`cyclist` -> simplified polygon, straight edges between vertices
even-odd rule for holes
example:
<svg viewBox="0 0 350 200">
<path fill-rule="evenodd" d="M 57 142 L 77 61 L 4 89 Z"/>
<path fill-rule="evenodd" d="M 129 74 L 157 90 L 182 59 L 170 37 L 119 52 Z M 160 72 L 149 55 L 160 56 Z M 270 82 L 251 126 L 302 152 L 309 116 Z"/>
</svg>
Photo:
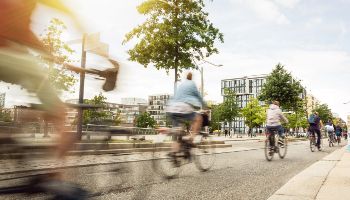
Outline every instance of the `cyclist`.
<svg viewBox="0 0 350 200">
<path fill-rule="evenodd" d="M 337 138 L 337 139 L 339 142 L 340 143 L 341 142 L 341 138 L 343 130 L 341 126 L 339 125 L 341 124 L 337 124 L 335 128 L 335 134 Z"/>
<path fill-rule="evenodd" d="M 326 131 L 328 135 L 330 142 L 331 142 L 335 141 L 334 132 L 335 130 L 334 125 L 330 119 L 327 124 L 325 126 Z"/>
<path fill-rule="evenodd" d="M 60 136 L 58 143 L 57 153 L 58 159 L 63 159 L 65 154 L 72 145 L 74 141 L 73 136 L 64 134 L 65 106 L 58 96 L 48 80 L 47 73 L 42 66 L 41 61 L 29 51 L 33 51 L 50 61 L 54 61 L 55 59 L 41 41 L 35 35 L 31 29 L 31 16 L 38 3 L 43 3 L 48 6 L 55 8 L 69 14 L 70 13 L 59 0 L 0 0 L 0 80 L 9 83 L 19 85 L 31 92 L 35 93 L 41 102 L 45 111 L 46 119 L 53 121 L 56 129 Z M 62 176 L 58 174 L 55 176 L 49 178 L 56 183 L 61 182 Z"/>
<path fill-rule="evenodd" d="M 271 134 L 275 131 L 273 130 L 277 130 L 281 140 L 277 141 L 281 144 L 282 148 L 284 144 L 283 145 L 284 131 L 281 121 L 282 122 L 288 123 L 288 119 L 284 116 L 279 106 L 280 105 L 278 101 L 273 101 L 273 103 L 272 103 L 267 111 L 267 121 L 266 125 L 267 131 L 270 135 Z M 270 139 L 270 151 L 274 151 L 275 144 L 274 144 L 273 140 Z"/>
<path fill-rule="evenodd" d="M 309 128 L 311 133 L 314 134 L 316 133 L 317 135 L 317 140 L 316 145 L 319 151 L 320 149 L 321 151 L 320 143 L 321 145 L 321 133 L 320 129 L 322 125 L 322 123 L 320 117 L 318 116 L 318 112 L 315 111 L 315 112 L 311 114 L 308 120 L 310 126 Z"/>
<path fill-rule="evenodd" d="M 180 84 L 173 98 L 168 105 L 166 109 L 167 114 L 173 121 L 173 127 L 179 127 L 179 121 L 186 120 L 191 121 L 191 127 L 192 133 L 190 136 L 189 141 L 193 141 L 194 137 L 198 134 L 202 126 L 203 118 L 201 114 L 196 112 L 198 110 L 204 107 L 205 104 L 197 88 L 195 83 L 192 79 L 192 74 L 193 73 L 189 72 L 186 77 L 182 84 Z M 180 144 L 176 142 L 173 147 L 173 153 L 179 152 L 180 148 Z"/>
</svg>

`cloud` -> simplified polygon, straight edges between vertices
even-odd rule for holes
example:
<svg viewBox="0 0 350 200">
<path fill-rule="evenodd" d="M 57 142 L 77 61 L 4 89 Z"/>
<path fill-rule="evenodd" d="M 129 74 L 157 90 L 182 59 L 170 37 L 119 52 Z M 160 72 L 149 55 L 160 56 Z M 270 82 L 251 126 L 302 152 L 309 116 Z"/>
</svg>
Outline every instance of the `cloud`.
<svg viewBox="0 0 350 200">
<path fill-rule="evenodd" d="M 245 3 L 248 7 L 254 11 L 259 18 L 269 22 L 273 22 L 279 24 L 289 24 L 290 22 L 288 19 L 282 12 L 278 5 L 274 2 L 270 0 L 246 0 L 241 2 Z"/>
<path fill-rule="evenodd" d="M 291 9 L 295 7 L 300 1 L 301 0 L 273 0 L 274 2 L 281 6 Z"/>
</svg>

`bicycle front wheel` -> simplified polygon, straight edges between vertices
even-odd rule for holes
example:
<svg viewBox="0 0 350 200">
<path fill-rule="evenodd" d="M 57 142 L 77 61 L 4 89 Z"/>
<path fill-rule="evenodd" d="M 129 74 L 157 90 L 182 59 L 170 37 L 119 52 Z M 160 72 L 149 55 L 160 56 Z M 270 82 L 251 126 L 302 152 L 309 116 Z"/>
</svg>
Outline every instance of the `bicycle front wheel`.
<svg viewBox="0 0 350 200">
<path fill-rule="evenodd" d="M 179 162 L 175 154 L 172 153 L 172 150 L 171 143 L 156 143 L 154 144 L 153 153 L 152 166 L 155 172 L 165 178 L 170 179 L 177 177 L 180 172 L 180 166 L 178 162 Z"/>
<path fill-rule="evenodd" d="M 196 166 L 200 171 L 204 172 L 210 170 L 214 164 L 216 159 L 215 150 L 216 147 L 214 142 L 211 137 L 207 136 L 198 136 L 195 138 L 199 138 L 200 142 L 200 143 L 193 148 L 192 151 L 194 157 L 194 161 Z"/>
<path fill-rule="evenodd" d="M 286 136 L 284 137 L 278 137 L 278 146 L 279 150 L 278 153 L 280 158 L 283 159 L 284 159 L 287 153 L 287 148 L 288 144 L 287 142 L 287 138 Z"/>
</svg>

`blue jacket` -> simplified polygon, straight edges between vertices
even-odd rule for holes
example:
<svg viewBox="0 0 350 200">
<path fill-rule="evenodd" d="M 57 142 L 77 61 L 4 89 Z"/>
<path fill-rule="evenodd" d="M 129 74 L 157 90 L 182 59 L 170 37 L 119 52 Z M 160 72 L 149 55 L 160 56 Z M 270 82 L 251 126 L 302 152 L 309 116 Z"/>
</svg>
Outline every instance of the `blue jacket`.
<svg viewBox="0 0 350 200">
<path fill-rule="evenodd" d="M 179 85 L 175 95 L 173 99 L 172 98 L 172 102 L 183 102 L 189 104 L 195 108 L 202 108 L 200 107 L 204 106 L 204 102 L 194 82 L 194 81 L 186 79 L 183 83 Z"/>
</svg>

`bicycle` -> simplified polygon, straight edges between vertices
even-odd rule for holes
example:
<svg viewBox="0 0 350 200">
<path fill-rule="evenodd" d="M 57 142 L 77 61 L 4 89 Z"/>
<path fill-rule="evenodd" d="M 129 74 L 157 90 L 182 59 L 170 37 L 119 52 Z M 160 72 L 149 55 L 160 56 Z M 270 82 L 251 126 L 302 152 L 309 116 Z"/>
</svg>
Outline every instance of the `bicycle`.
<svg viewBox="0 0 350 200">
<path fill-rule="evenodd" d="M 309 132 L 309 134 L 310 148 L 311 152 L 314 152 L 317 147 L 320 152 L 321 150 L 321 148 L 318 148 L 317 145 L 316 134 L 312 132 Z M 322 144 L 322 137 L 320 141 L 321 141 Z"/>
<path fill-rule="evenodd" d="M 188 134 L 182 128 L 176 127 L 178 128 L 171 128 L 162 133 L 159 134 L 157 139 L 154 144 L 152 164 L 155 172 L 168 179 L 172 179 L 178 176 L 180 172 L 181 166 L 194 162 L 195 166 L 202 172 L 205 172 L 211 169 L 214 164 L 215 160 L 215 144 L 212 140 L 212 136 L 208 133 L 204 132 L 199 133 L 192 142 L 186 138 Z M 172 144 L 170 143 L 165 143 L 167 138 L 171 138 L 171 140 L 179 143 L 180 147 L 179 152 L 173 153 L 171 146 L 170 148 L 165 144 Z"/>
<path fill-rule="evenodd" d="M 334 145 L 336 142 L 335 134 L 332 132 L 328 132 L 328 137 L 329 147 L 334 147 Z"/>
<path fill-rule="evenodd" d="M 338 147 L 341 143 L 341 135 L 336 135 L 336 141 L 338 145 Z"/>
<path fill-rule="evenodd" d="M 65 167 L 52 170 L 48 170 L 42 171 L 38 169 L 33 171 L 29 166 L 29 172 L 21 172 L 20 174 L 12 173 L 16 176 L 9 178 L 0 177 L 0 196 L 5 195 L 27 194 L 34 195 L 40 195 L 44 194 L 53 196 L 54 200 L 81 200 L 93 198 L 118 192 L 127 194 L 132 199 L 143 199 L 147 194 L 149 187 L 145 182 L 150 180 L 144 178 L 146 168 L 138 166 L 134 163 L 112 165 L 98 164 L 89 164 L 86 168 L 85 172 L 89 179 L 76 179 L 73 172 L 69 172 L 74 175 L 69 177 L 70 181 L 60 181 L 54 180 L 55 176 L 59 175 L 58 171 L 70 169 L 74 171 L 74 167 Z M 33 160 L 33 156 L 43 159 L 54 157 L 46 151 L 33 154 L 26 151 L 25 144 L 15 138 L 8 138 L 0 140 L 0 161 L 4 160 L 6 162 L 0 162 L 0 167 L 5 167 L 22 166 Z M 98 143 L 94 142 L 89 144 L 96 144 L 94 150 L 96 152 L 108 150 L 108 146 L 112 139 L 112 135 L 132 135 L 132 129 L 127 128 L 115 127 L 101 126 L 98 130 L 99 136 L 103 135 L 105 137 Z M 78 105 L 68 104 L 71 106 L 83 108 L 100 108 L 96 105 L 91 106 L 86 104 Z M 75 153 L 79 156 L 84 156 L 84 152 L 76 149 Z M 92 187 L 85 186 L 89 181 L 94 183 Z M 13 184 L 6 183 L 8 180 L 17 181 Z M 135 179 L 142 176 L 141 181 Z M 22 173 L 29 173 L 29 175 L 22 175 Z M 1 165 L 1 163 L 6 163 L 7 166 Z M 76 132 L 68 132 L 72 134 L 76 134 Z M 94 169 L 88 169 L 94 165 Z M 7 173 L 0 173 L 1 176 Z"/>
<path fill-rule="evenodd" d="M 272 161 L 273 158 L 275 153 L 278 153 L 280 159 L 284 159 L 287 153 L 287 138 L 286 136 L 282 137 L 280 137 L 278 133 L 278 129 L 274 128 L 272 129 L 270 129 L 270 134 L 268 130 L 266 136 L 264 152 L 265 152 L 265 157 L 267 161 Z M 276 141 L 278 141 L 277 144 L 276 146 Z M 269 145 L 272 144 L 273 144 L 273 146 Z"/>
</svg>

